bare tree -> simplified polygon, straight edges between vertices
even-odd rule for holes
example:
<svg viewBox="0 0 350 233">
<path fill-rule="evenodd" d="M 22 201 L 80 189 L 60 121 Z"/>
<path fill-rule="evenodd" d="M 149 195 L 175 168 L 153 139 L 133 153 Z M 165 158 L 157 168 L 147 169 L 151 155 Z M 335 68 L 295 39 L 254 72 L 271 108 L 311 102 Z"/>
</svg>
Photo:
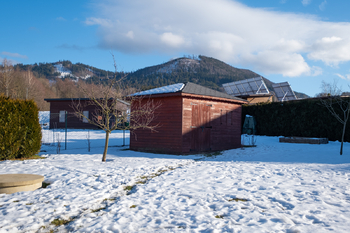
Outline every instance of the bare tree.
<svg viewBox="0 0 350 233">
<path fill-rule="evenodd" d="M 340 155 L 344 154 L 343 153 L 343 145 L 346 128 L 347 123 L 349 119 L 350 113 L 350 98 L 348 98 L 341 96 L 342 90 L 337 86 L 337 82 L 335 80 L 332 85 L 323 81 L 322 84 L 323 93 L 323 97 L 320 98 L 322 105 L 326 107 L 331 114 L 341 123 L 343 127 L 342 134 L 341 142 Z"/>
<path fill-rule="evenodd" d="M 13 98 L 24 99 L 35 99 L 36 94 L 35 87 L 36 79 L 32 73 L 32 72 L 28 70 L 26 71 L 21 71 L 18 69 L 14 69 L 14 71 L 11 76 L 11 89 L 10 94 Z"/>
<path fill-rule="evenodd" d="M 0 67 L 0 83 L 5 93 L 6 97 L 9 97 L 10 86 L 12 81 L 13 66 L 12 66 L 11 62 L 10 62 L 5 58 L 3 61 L 1 66 Z"/>
<path fill-rule="evenodd" d="M 24 75 L 25 79 L 26 87 L 26 94 L 25 99 L 29 99 L 29 96 L 34 87 L 35 83 L 34 77 L 32 72 L 28 70 Z"/>
<path fill-rule="evenodd" d="M 322 92 L 316 95 L 316 97 L 320 97 L 335 96 L 339 96 L 343 93 L 342 92 L 341 88 L 338 87 L 338 82 L 335 78 L 333 81 L 333 83 L 328 83 L 323 80 L 321 83 L 321 88 Z"/>
<path fill-rule="evenodd" d="M 114 73 L 114 79 L 110 80 L 109 85 L 105 86 L 99 85 L 96 91 L 96 86 L 90 86 L 90 89 L 84 89 L 87 87 L 81 86 L 80 87 L 83 93 L 90 99 L 87 105 L 93 105 L 97 110 L 89 116 L 84 111 L 85 107 L 79 102 L 73 102 L 71 107 L 75 110 L 75 115 L 85 121 L 96 126 L 105 131 L 106 134 L 105 139 L 105 145 L 102 160 L 105 163 L 107 153 L 110 133 L 115 130 L 132 130 L 140 128 L 154 130 L 159 125 L 153 125 L 151 124 L 155 116 L 155 110 L 161 105 L 153 101 L 146 101 L 146 103 L 142 103 L 142 97 L 130 95 L 130 91 L 134 89 L 123 86 L 126 75 L 117 79 L 117 72 Z M 130 109 L 131 104 L 134 106 L 132 112 Z M 115 71 L 117 71 L 115 61 L 114 63 Z M 131 121 L 131 125 L 127 123 Z"/>
</svg>

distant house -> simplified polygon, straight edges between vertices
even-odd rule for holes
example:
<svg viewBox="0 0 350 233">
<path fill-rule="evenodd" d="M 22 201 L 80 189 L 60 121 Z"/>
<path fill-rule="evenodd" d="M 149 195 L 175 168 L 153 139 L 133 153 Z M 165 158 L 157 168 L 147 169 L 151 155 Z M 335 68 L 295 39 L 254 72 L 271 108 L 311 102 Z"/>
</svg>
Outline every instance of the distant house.
<svg viewBox="0 0 350 233">
<path fill-rule="evenodd" d="M 247 100 L 249 104 L 265 103 L 272 102 L 276 102 L 277 100 L 277 99 L 273 94 L 269 93 L 270 94 L 256 94 L 246 95 L 236 96 L 238 97 Z"/>
<path fill-rule="evenodd" d="M 161 107 L 157 109 L 155 113 L 157 117 L 151 124 L 159 125 L 155 132 L 144 129 L 139 129 L 132 131 L 130 138 L 130 149 L 134 150 L 176 154 L 184 154 L 211 151 L 223 150 L 241 147 L 241 113 L 242 105 L 248 101 L 192 83 L 187 83 L 179 83 L 134 94 L 143 97 L 142 102 L 153 100 L 161 103 Z M 133 105 L 131 105 L 131 111 L 133 111 Z"/>
<path fill-rule="evenodd" d="M 291 88 L 289 82 L 277 83 L 272 84 L 273 92 L 270 92 L 265 83 L 263 77 L 257 77 L 255 78 L 247 79 L 223 84 L 224 89 L 227 94 L 241 98 L 247 100 L 249 104 L 253 104 L 271 102 L 279 102 L 295 100 L 297 99 L 294 92 Z"/>
<path fill-rule="evenodd" d="M 50 129 L 59 128 L 66 128 L 66 117 L 67 119 L 67 128 L 82 129 L 98 129 L 98 127 L 92 124 L 89 124 L 87 120 L 78 118 L 75 113 L 73 106 L 78 103 L 82 106 L 84 115 L 88 117 L 91 120 L 98 118 L 99 112 L 100 109 L 95 105 L 91 103 L 91 99 L 87 98 L 57 98 L 53 99 L 43 99 L 50 103 Z M 120 104 L 124 105 L 129 109 L 130 104 L 122 100 L 118 100 Z"/>
</svg>

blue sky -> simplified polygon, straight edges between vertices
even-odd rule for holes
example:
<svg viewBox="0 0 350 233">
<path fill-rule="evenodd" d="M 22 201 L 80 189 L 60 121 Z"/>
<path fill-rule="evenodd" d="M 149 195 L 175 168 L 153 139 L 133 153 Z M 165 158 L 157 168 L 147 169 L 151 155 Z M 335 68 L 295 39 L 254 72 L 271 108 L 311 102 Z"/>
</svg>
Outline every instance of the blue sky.
<svg viewBox="0 0 350 233">
<path fill-rule="evenodd" d="M 275 82 L 288 81 L 294 90 L 313 96 L 321 91 L 320 87 L 323 80 L 332 84 L 335 80 L 344 91 L 350 90 L 350 20 L 349 11 L 350 1 L 338 0 L 186 0 L 106 0 L 92 1 L 75 0 L 49 1 L 45 0 L 27 1 L 2 1 L 0 19 L 1 27 L 0 46 L 0 62 L 5 58 L 15 63 L 31 64 L 42 62 L 55 62 L 61 60 L 69 60 L 74 63 L 79 62 L 107 70 L 114 70 L 111 52 L 115 55 L 118 71 L 132 71 L 149 66 L 156 65 L 184 55 L 204 55 L 219 59 L 235 67 L 249 69 Z"/>
</svg>

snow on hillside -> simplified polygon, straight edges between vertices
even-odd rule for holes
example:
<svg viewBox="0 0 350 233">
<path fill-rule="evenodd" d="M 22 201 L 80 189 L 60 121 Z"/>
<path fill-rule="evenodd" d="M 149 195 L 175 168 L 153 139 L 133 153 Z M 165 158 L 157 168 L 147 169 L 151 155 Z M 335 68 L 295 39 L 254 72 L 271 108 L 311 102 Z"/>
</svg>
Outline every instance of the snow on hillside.
<svg viewBox="0 0 350 233">
<path fill-rule="evenodd" d="M 72 74 L 71 70 L 68 69 L 61 64 L 59 63 L 60 64 L 55 64 L 54 66 L 56 70 L 56 72 L 60 73 L 60 78 L 65 78 L 63 77 L 70 76 L 76 78 L 86 79 L 92 77 L 92 75 L 88 74 L 87 74 L 83 76 L 79 76 L 79 77 Z M 91 71 L 90 69 L 87 70 Z"/>
<path fill-rule="evenodd" d="M 47 143 L 42 146 L 41 156 L 47 158 L 42 160 L 0 161 L 0 173 L 29 173 L 43 175 L 50 186 L 31 192 L 22 192 L 8 195 L 0 194 L 0 233 L 11 232 L 107 232 L 291 232 L 350 232 L 350 143 L 344 143 L 344 155 L 339 155 L 340 142 L 319 145 L 279 143 L 277 137 L 257 136 L 257 147 L 228 150 L 218 154 L 180 156 L 165 154 L 134 152 L 122 146 L 122 130 L 112 133 L 106 162 L 101 162 L 104 140 L 104 132 L 99 130 L 68 130 L 68 149 L 61 148 L 61 154 L 57 154 L 57 145 L 52 142 L 52 134 L 64 139 L 64 131 L 43 130 L 43 136 Z M 89 133 L 92 145 L 91 153 L 87 149 L 87 139 Z M 59 219 L 66 220 L 65 225 L 55 226 Z M 126 131 L 128 145 L 130 135 Z"/>
<path fill-rule="evenodd" d="M 55 64 L 54 66 L 56 70 L 56 72 L 60 73 L 60 77 L 62 78 L 66 76 L 71 75 L 72 73 L 69 69 L 65 68 L 62 64 Z"/>
<path fill-rule="evenodd" d="M 200 66 L 200 62 L 198 60 L 187 58 L 180 58 L 182 59 L 178 59 L 163 67 L 157 70 L 157 72 L 162 73 L 166 73 L 168 74 L 173 72 L 180 68 L 185 68 L 187 71 L 192 70 L 194 71 L 194 69 Z"/>
<path fill-rule="evenodd" d="M 92 77 L 92 75 L 86 74 L 85 76 L 81 76 L 78 78 L 85 79 Z"/>
</svg>

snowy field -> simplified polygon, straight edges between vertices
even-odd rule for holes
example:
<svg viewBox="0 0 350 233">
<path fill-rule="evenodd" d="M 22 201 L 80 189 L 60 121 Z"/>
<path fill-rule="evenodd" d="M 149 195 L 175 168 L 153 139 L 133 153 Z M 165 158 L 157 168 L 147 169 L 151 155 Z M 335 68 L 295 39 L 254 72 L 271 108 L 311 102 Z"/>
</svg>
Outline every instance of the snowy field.
<svg viewBox="0 0 350 233">
<path fill-rule="evenodd" d="M 95 130 L 68 130 L 67 150 L 64 149 L 64 132 L 44 129 L 43 134 L 43 146 L 40 155 L 47 158 L 40 160 L 12 161 L 0 161 L 0 173 L 28 173 L 44 175 L 49 186 L 32 192 L 24 192 L 8 195 L 0 194 L 0 233 L 7 232 L 192 232 L 283 232 L 291 233 L 302 232 L 350 232 L 350 143 L 345 143 L 343 156 L 339 155 L 340 142 L 334 142 L 324 145 L 314 145 L 279 143 L 277 137 L 257 137 L 257 147 L 229 150 L 217 155 L 202 155 L 180 156 L 135 152 L 123 147 L 123 133 L 119 131 L 112 133 L 106 162 L 101 162 L 104 142 L 104 132 Z M 58 133 L 62 141 L 59 155 L 57 143 L 53 143 L 53 139 L 57 140 Z M 88 153 L 88 132 L 91 140 L 91 151 Z M 129 135 L 127 131 L 125 144 L 129 145 Z"/>
<path fill-rule="evenodd" d="M 49 127 L 50 117 L 50 111 L 39 111 L 39 122 L 43 127 L 45 123 L 46 124 L 44 128 L 49 128 L 48 125 Z"/>
</svg>

